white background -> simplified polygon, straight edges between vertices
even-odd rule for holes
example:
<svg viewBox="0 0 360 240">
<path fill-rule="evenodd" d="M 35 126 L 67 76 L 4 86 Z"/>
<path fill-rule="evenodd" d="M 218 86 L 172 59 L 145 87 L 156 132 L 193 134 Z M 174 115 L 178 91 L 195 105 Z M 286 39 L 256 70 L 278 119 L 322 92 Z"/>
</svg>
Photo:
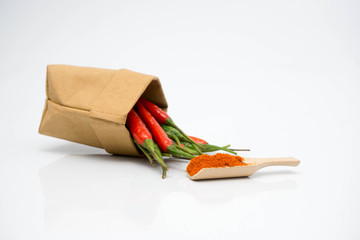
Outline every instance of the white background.
<svg viewBox="0 0 360 240">
<path fill-rule="evenodd" d="M 360 239 L 360 202 L 359 169 L 360 123 L 360 6 L 359 1 L 96 1 L 21 1 L 1 0 L 0 5 L 0 147 L 0 239 L 198 239 Z M 178 159 L 168 163 L 170 170 L 166 179 L 162 181 L 160 168 L 152 169 L 144 159 L 109 156 L 102 150 L 39 135 L 37 131 L 45 98 L 46 65 L 56 63 L 117 69 L 126 68 L 160 77 L 169 105 L 169 112 L 179 125 L 189 133 L 220 145 L 230 143 L 235 147 L 249 147 L 253 151 L 242 155 L 260 157 L 292 156 L 302 160 L 298 168 L 276 167 L 265 169 L 248 178 L 194 182 L 188 179 L 184 171 L 187 163 Z"/>
</svg>

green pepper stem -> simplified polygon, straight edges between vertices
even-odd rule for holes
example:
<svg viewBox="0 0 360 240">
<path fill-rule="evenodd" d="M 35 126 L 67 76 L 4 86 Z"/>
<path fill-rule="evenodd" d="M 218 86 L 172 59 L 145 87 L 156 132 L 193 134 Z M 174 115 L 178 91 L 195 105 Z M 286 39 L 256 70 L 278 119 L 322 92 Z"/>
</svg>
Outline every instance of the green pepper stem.
<svg viewBox="0 0 360 240">
<path fill-rule="evenodd" d="M 155 152 L 156 152 L 158 156 L 162 158 L 162 154 L 160 149 L 158 145 L 154 142 L 154 146 Z"/>
<path fill-rule="evenodd" d="M 166 173 L 167 169 L 163 167 L 162 168 L 162 179 L 165 179 L 166 175 Z"/>
<path fill-rule="evenodd" d="M 169 153 L 173 155 L 181 155 L 179 156 L 186 157 L 192 159 L 192 158 L 196 156 L 194 156 L 186 152 L 181 149 L 178 149 L 176 146 L 178 145 L 172 144 L 174 145 L 170 145 L 167 149 L 168 153 Z"/>
<path fill-rule="evenodd" d="M 192 145 L 194 148 L 199 154 L 200 155 L 204 153 L 200 150 L 200 149 L 196 144 L 192 144 Z"/>
<path fill-rule="evenodd" d="M 168 170 L 168 168 L 163 160 L 163 158 L 159 156 L 158 155 L 155 151 L 151 152 L 150 152 L 155 159 L 161 166 L 167 170 Z"/>
<path fill-rule="evenodd" d="M 165 124 L 171 126 L 175 128 L 189 141 L 195 145 L 199 148 L 201 149 L 202 147 L 201 145 L 197 143 L 192 139 L 184 132 L 175 124 L 173 120 L 169 117 L 166 121 Z"/>
<path fill-rule="evenodd" d="M 146 152 L 145 148 L 144 148 L 138 144 L 135 140 L 133 140 L 136 146 L 139 148 L 149 161 L 152 166 L 154 167 L 155 165 L 152 158 L 151 157 L 148 153 L 149 152 Z"/>
<path fill-rule="evenodd" d="M 250 151 L 250 149 L 230 149 L 228 150 L 237 151 Z"/>
<path fill-rule="evenodd" d="M 229 148 L 224 147 L 220 147 L 215 145 L 203 144 L 203 145 L 205 149 L 204 151 L 206 152 L 210 152 L 220 150 L 225 151 L 231 153 L 235 155 L 237 155 L 237 153 L 233 151 L 228 149 Z"/>
<path fill-rule="evenodd" d="M 226 148 L 221 148 L 222 151 L 225 151 L 231 153 L 235 155 L 237 155 L 237 153 L 233 151 Z"/>
<path fill-rule="evenodd" d="M 197 152 L 198 151 L 195 151 L 185 146 L 184 147 L 177 145 L 176 146 L 177 148 L 190 154 L 194 155 L 198 155 Z"/>
<path fill-rule="evenodd" d="M 142 147 L 143 147 L 149 151 L 149 152 L 153 152 L 155 149 L 154 145 L 154 141 L 151 139 L 147 139 L 143 141 Z"/>
<path fill-rule="evenodd" d="M 173 137 L 173 139 L 177 144 L 177 145 L 181 147 L 181 143 L 179 139 L 176 135 L 171 136 Z"/>
</svg>

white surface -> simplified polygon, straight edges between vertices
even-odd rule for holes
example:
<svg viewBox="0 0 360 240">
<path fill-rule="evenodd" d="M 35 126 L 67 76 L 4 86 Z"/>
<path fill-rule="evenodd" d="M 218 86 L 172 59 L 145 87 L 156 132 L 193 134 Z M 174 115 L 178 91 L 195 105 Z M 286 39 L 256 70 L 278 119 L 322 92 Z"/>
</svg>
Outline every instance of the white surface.
<svg viewBox="0 0 360 240">
<path fill-rule="evenodd" d="M 294 4 L 287 1 L 209 1 L 118 1 L 97 3 L 93 1 L 5 1 L 0 2 L 0 67 L 1 146 L 0 157 L 0 239 L 180 239 L 359 239 L 360 203 L 359 173 L 360 117 L 359 109 L 360 71 L 360 8 L 358 1 L 300 1 Z M 145 160 L 110 156 L 100 150 L 38 135 L 37 131 L 45 98 L 45 78 L 46 64 L 58 63 L 109 68 L 126 68 L 160 77 L 169 103 L 169 113 L 186 131 L 220 145 L 230 143 L 236 147 L 251 147 L 250 156 L 259 157 L 294 156 L 302 161 L 298 168 L 279 167 L 264 169 L 249 178 L 193 182 L 186 177 L 184 161 L 171 161 L 167 179 L 162 181 L 160 168 L 152 169 Z"/>
</svg>

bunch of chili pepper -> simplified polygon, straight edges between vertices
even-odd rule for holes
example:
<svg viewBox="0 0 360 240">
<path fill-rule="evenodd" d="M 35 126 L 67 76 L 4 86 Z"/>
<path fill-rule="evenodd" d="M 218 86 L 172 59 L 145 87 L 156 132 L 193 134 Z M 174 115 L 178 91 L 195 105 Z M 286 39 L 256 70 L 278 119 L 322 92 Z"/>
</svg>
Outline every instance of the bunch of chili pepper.
<svg viewBox="0 0 360 240">
<path fill-rule="evenodd" d="M 169 116 L 169 115 L 156 105 L 149 101 L 142 98 L 140 98 L 132 110 L 129 112 L 126 123 L 135 144 L 138 148 L 148 159 L 151 165 L 154 166 L 153 158 L 158 162 L 161 167 L 163 172 L 162 177 L 165 178 L 168 168 L 165 163 L 163 157 L 163 156 L 190 159 L 196 156 L 203 154 L 203 152 L 209 152 L 221 150 L 229 152 L 236 155 L 237 153 L 230 149 L 228 145 L 221 147 L 209 144 L 204 140 L 186 135 L 174 122 Z"/>
</svg>

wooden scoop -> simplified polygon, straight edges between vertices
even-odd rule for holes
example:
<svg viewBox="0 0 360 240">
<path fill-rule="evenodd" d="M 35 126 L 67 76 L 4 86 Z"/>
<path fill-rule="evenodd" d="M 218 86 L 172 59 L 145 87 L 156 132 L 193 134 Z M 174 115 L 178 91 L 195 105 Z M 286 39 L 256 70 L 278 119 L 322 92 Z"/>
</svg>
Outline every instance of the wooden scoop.
<svg viewBox="0 0 360 240">
<path fill-rule="evenodd" d="M 222 178 L 243 177 L 250 176 L 260 169 L 265 167 L 272 166 L 292 166 L 294 167 L 299 165 L 300 162 L 301 161 L 291 157 L 273 158 L 255 158 L 245 157 L 244 163 L 249 164 L 244 166 L 227 167 L 217 168 L 202 168 L 199 172 L 192 176 L 188 175 L 191 180 L 209 179 Z"/>
</svg>

